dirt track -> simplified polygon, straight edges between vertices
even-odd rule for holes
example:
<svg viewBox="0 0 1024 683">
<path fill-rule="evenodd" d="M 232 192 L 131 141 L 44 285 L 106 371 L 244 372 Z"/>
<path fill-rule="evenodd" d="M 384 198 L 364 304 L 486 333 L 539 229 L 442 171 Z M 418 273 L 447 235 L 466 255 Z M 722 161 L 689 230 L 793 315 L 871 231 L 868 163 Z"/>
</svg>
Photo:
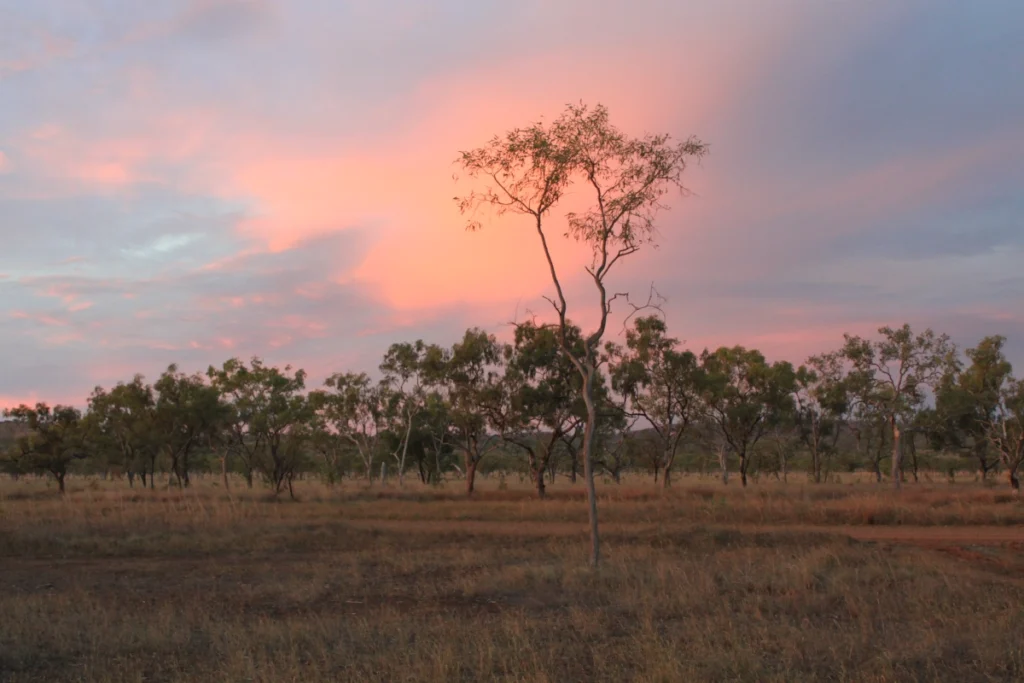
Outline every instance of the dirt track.
<svg viewBox="0 0 1024 683">
<path fill-rule="evenodd" d="M 819 533 L 825 535 L 846 536 L 857 540 L 933 546 L 950 544 L 993 545 L 1024 545 L 1024 526 L 922 526 L 840 525 L 828 526 L 806 525 L 753 525 L 635 524 L 609 523 L 601 526 L 604 531 L 611 534 L 650 533 L 660 531 L 688 531 L 698 528 L 713 530 L 731 530 L 746 533 Z M 562 522 L 519 523 L 471 520 L 399 520 L 353 519 L 346 522 L 354 528 L 446 534 L 462 532 L 508 536 L 571 536 L 588 533 L 585 525 Z"/>
</svg>

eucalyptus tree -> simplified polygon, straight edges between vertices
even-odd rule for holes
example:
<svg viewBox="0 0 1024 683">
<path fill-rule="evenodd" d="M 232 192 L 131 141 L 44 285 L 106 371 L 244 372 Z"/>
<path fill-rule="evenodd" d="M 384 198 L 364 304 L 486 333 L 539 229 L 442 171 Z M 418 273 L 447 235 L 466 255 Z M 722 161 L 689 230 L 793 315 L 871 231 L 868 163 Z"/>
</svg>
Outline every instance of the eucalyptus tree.
<svg viewBox="0 0 1024 683">
<path fill-rule="evenodd" d="M 66 492 L 65 481 L 69 467 L 73 462 L 84 459 L 90 455 L 89 426 L 79 410 L 73 407 L 60 405 L 51 407 L 43 401 L 31 406 L 22 404 L 15 408 L 4 410 L 4 417 L 22 425 L 29 432 L 17 438 L 14 446 L 9 455 L 15 468 L 20 471 L 34 471 L 52 474 L 62 495 Z"/>
<path fill-rule="evenodd" d="M 491 418 L 502 398 L 501 369 L 504 361 L 502 347 L 493 336 L 476 327 L 466 331 L 461 341 L 454 344 L 450 350 L 438 350 L 427 357 L 424 363 L 424 379 L 433 387 L 443 391 L 447 399 L 451 446 L 463 455 L 467 495 L 474 493 L 476 472 L 483 458 L 500 445 L 500 438 L 490 430 Z"/>
<path fill-rule="evenodd" d="M 691 351 L 680 349 L 678 340 L 667 336 L 666 323 L 658 316 L 636 317 L 632 329 L 627 331 L 625 349 L 609 345 L 612 358 L 611 374 L 613 388 L 624 396 L 626 413 L 649 424 L 656 437 L 657 449 L 655 464 L 663 473 L 662 487 L 669 488 L 672 468 L 682 439 L 687 429 L 702 414 L 703 371 L 696 356 Z"/>
<path fill-rule="evenodd" d="M 452 445 L 453 434 L 450 428 L 450 407 L 444 392 L 432 386 L 424 391 L 422 401 L 422 409 L 411 436 L 409 448 L 419 477 L 422 483 L 440 484 L 446 471 L 451 470 L 451 460 L 455 451 Z"/>
<path fill-rule="evenodd" d="M 502 409 L 494 412 L 492 422 L 506 441 L 518 447 L 526 454 L 529 468 L 539 496 L 544 499 L 546 490 L 545 476 L 566 436 L 574 433 L 585 418 L 585 408 L 580 396 L 580 375 L 561 349 L 557 331 L 550 327 L 528 322 L 516 326 L 513 343 L 506 348 L 505 370 L 501 383 Z M 569 326 L 568 335 L 578 352 L 583 341 L 579 327 Z"/>
<path fill-rule="evenodd" d="M 820 484 L 827 475 L 827 462 L 837 451 L 838 441 L 849 419 L 853 404 L 850 394 L 851 385 L 840 353 L 833 352 L 810 357 L 796 372 L 794 397 L 796 424 L 801 441 L 807 446 L 811 457 L 810 465 L 812 480 Z"/>
<path fill-rule="evenodd" d="M 130 486 L 134 486 L 134 476 L 140 474 L 142 486 L 146 486 L 148 473 L 150 489 L 155 487 L 154 478 L 160 445 L 155 436 L 156 421 L 154 389 L 145 382 L 141 375 L 136 375 L 131 382 L 120 382 L 109 391 L 97 386 L 88 400 L 89 412 L 95 421 L 98 434 L 110 441 L 121 456 L 121 462 L 126 472 Z"/>
<path fill-rule="evenodd" d="M 435 358 L 441 351 L 440 347 L 425 344 L 421 339 L 415 342 L 392 344 L 387 351 L 379 368 L 383 374 L 380 391 L 385 417 L 391 437 L 391 455 L 396 465 L 400 487 L 404 482 L 404 476 L 411 438 L 418 422 L 426 409 L 427 395 L 427 383 L 433 375 L 430 359 Z"/>
<path fill-rule="evenodd" d="M 936 335 L 930 328 L 919 334 L 914 334 L 907 323 L 901 328 L 883 327 L 878 330 L 881 339 L 873 341 L 845 334 L 844 355 L 862 379 L 860 400 L 871 404 L 887 421 L 892 440 L 891 477 L 894 488 L 900 489 L 902 474 L 902 428 L 925 399 L 925 389 L 933 389 L 955 362 L 955 349 L 947 335 Z"/>
<path fill-rule="evenodd" d="M 207 371 L 211 384 L 217 389 L 225 403 L 225 418 L 223 422 L 223 440 L 228 452 L 237 457 L 248 487 L 253 488 L 254 473 L 257 469 L 257 461 L 265 445 L 266 433 L 256 425 L 260 414 L 266 411 L 269 399 L 268 392 L 269 369 L 260 358 L 254 357 L 248 366 L 238 358 L 232 358 L 224 362 L 220 368 L 210 366 Z"/>
<path fill-rule="evenodd" d="M 155 435 L 160 438 L 171 463 L 171 469 L 180 487 L 188 487 L 190 482 L 191 456 L 206 444 L 213 435 L 222 429 L 225 411 L 218 389 L 205 381 L 204 375 L 197 373 L 189 375 L 179 371 L 177 365 L 171 364 L 153 385 L 156 397 L 154 415 Z"/>
<path fill-rule="evenodd" d="M 965 351 L 971 365 L 964 368 L 959 365 L 949 367 L 935 389 L 935 408 L 928 415 L 931 419 L 928 432 L 933 446 L 940 448 L 949 447 L 968 452 L 976 461 L 980 476 L 984 480 L 1000 461 L 999 455 L 993 453 L 987 431 L 994 422 L 999 409 L 1003 390 L 1012 373 L 1012 367 L 1003 352 L 1006 339 L 1000 335 L 983 338 L 975 347 Z"/>
<path fill-rule="evenodd" d="M 987 431 L 988 437 L 996 449 L 1002 464 L 1006 470 L 1010 486 L 1014 494 L 1020 495 L 1020 468 L 1024 459 L 1024 381 L 1008 377 L 1000 392 L 994 415 L 990 420 Z"/>
<path fill-rule="evenodd" d="M 762 453 L 766 455 L 759 462 L 759 469 L 763 467 L 766 472 L 774 475 L 784 483 L 788 483 L 789 463 L 796 454 L 802 442 L 802 436 L 800 430 L 800 417 L 795 399 L 783 403 L 771 425 L 767 438 L 762 441 Z"/>
<path fill-rule="evenodd" d="M 637 418 L 626 418 L 625 413 L 619 413 L 616 420 L 603 421 L 597 433 L 596 464 L 617 483 L 621 483 L 622 474 L 637 461 L 637 453 L 638 435 L 631 430 L 637 422 Z"/>
<path fill-rule="evenodd" d="M 947 434 L 957 443 L 970 442 L 983 472 L 992 468 L 987 462 L 989 447 L 994 450 L 999 463 L 1005 468 L 1011 490 L 1018 495 L 1020 491 L 1019 471 L 1024 457 L 1024 382 L 1013 378 L 1013 368 L 1003 351 L 1006 339 L 1001 336 L 991 336 L 981 340 L 976 347 L 967 350 L 966 354 L 971 363 L 965 368 L 955 367 L 946 373 L 936 393 L 936 414 L 946 421 Z"/>
<path fill-rule="evenodd" d="M 609 277 L 617 264 L 655 240 L 655 216 L 664 206 L 664 197 L 671 188 L 682 188 L 682 175 L 689 161 L 706 155 L 707 145 L 694 138 L 675 144 L 668 135 L 649 135 L 639 138 L 630 137 L 611 124 L 606 107 L 571 104 L 552 124 L 536 123 L 492 138 L 485 146 L 461 153 L 458 161 L 468 177 L 483 184 L 482 188 L 456 200 L 462 212 L 470 214 L 469 229 L 481 227 L 475 211 L 484 207 L 500 215 L 511 213 L 526 218 L 537 235 L 555 294 L 547 298 L 556 314 L 561 347 L 582 378 L 582 396 L 587 414 L 582 445 L 592 545 L 591 563 L 597 565 L 600 557 L 593 461 L 594 441 L 599 417 L 596 394 L 602 342 L 614 301 L 624 295 L 609 293 Z M 569 337 L 569 309 L 562 282 L 565 274 L 558 272 L 548 240 L 554 228 L 587 247 L 593 256 L 584 271 L 594 287 L 596 326 L 585 337 L 581 349 L 574 349 Z M 553 228 L 550 221 L 563 196 L 572 186 L 582 186 L 590 197 L 590 207 L 564 215 L 564 227 Z"/>
<path fill-rule="evenodd" d="M 311 393 L 311 405 L 320 413 L 325 426 L 350 443 L 357 451 L 368 483 L 372 483 L 373 465 L 387 426 L 379 385 L 374 384 L 367 373 L 335 373 L 325 381 L 325 388 Z"/>
<path fill-rule="evenodd" d="M 796 374 L 791 364 L 782 360 L 770 365 L 759 351 L 737 346 L 720 348 L 713 352 L 705 351 L 700 360 L 705 375 L 703 399 L 709 417 L 728 449 L 738 456 L 742 486 L 746 486 L 751 456 L 758 443 L 784 416 L 786 411 L 791 409 Z"/>
<path fill-rule="evenodd" d="M 312 416 L 312 405 L 305 394 L 305 371 L 301 369 L 293 370 L 289 364 L 281 368 L 266 366 L 254 358 L 252 372 L 257 377 L 259 400 L 254 404 L 250 419 L 250 430 L 258 436 L 262 446 L 257 452 L 255 466 L 278 496 L 287 485 L 290 497 L 294 498 L 292 483 L 302 459 L 304 445 L 310 436 L 308 426 Z"/>
<path fill-rule="evenodd" d="M 332 486 L 342 480 L 346 474 L 345 457 L 352 445 L 333 425 L 328 415 L 328 406 L 325 391 L 311 391 L 308 396 L 308 407 L 309 411 L 307 427 L 308 447 L 321 458 L 320 468 L 323 479 L 328 486 Z"/>
</svg>

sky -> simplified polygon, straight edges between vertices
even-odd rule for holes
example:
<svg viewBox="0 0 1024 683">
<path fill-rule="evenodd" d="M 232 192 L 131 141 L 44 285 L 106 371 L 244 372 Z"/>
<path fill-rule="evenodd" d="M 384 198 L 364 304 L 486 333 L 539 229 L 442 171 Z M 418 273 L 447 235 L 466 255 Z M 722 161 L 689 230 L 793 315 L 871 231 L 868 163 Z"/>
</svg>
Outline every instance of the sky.
<svg viewBox="0 0 1024 683">
<path fill-rule="evenodd" d="M 235 356 L 303 367 L 316 385 L 334 371 L 374 371 L 389 343 L 419 339 L 450 345 L 471 325 L 508 337 L 511 322 L 543 313 L 550 287 L 536 236 L 521 218 L 488 219 L 480 232 L 468 233 L 452 198 L 471 189 L 453 163 L 459 151 L 482 145 L 494 134 L 558 115 L 568 102 L 603 103 L 624 132 L 696 136 L 710 144 L 710 155 L 683 175 L 690 195 L 673 197 L 658 218 L 658 247 L 633 254 L 611 284 L 643 301 L 653 285 L 662 296 L 670 332 L 692 349 L 739 343 L 794 362 L 841 345 L 843 332 L 869 336 L 884 324 L 933 327 L 967 348 L 987 334 L 1005 334 L 1011 360 L 1024 369 L 1024 9 L 1019 0 L 854 2 L 850 0 L 564 0 L 558 1 L 410 0 L 0 0 L 0 406 L 38 400 L 82 405 L 90 391 L 142 373 L 152 380 L 172 361 L 192 372 Z M 555 222 L 556 256 L 570 295 L 570 316 L 587 326 L 596 307 L 577 246 L 561 239 Z"/>
</svg>

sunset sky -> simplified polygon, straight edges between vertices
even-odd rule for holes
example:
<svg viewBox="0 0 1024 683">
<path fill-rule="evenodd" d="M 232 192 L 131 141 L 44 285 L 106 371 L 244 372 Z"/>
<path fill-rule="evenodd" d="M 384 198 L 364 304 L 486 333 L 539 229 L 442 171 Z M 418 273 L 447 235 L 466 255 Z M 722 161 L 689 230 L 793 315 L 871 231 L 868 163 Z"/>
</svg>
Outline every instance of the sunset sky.
<svg viewBox="0 0 1024 683">
<path fill-rule="evenodd" d="M 304 367 L 317 385 L 332 371 L 375 369 L 388 343 L 420 338 L 450 345 L 470 325 L 507 335 L 509 322 L 543 310 L 549 284 L 531 226 L 510 216 L 468 234 L 451 198 L 471 188 L 454 180 L 456 154 L 512 127 L 557 116 L 568 102 L 604 103 L 616 124 L 629 133 L 664 132 L 707 140 L 712 153 L 685 173 L 692 197 L 674 197 L 659 222 L 660 248 L 635 254 L 613 282 L 643 298 L 653 283 L 664 297 L 670 331 L 693 348 L 740 343 L 795 362 L 841 344 L 843 331 L 869 336 L 882 323 L 933 326 L 966 347 L 994 332 L 1008 335 L 1011 359 L 1024 371 L 1024 5 L 1018 0 L 910 0 L 858 2 L 851 0 L 412 1 L 245 0 L 0 0 L 0 406 L 37 399 L 81 405 L 91 389 L 142 373 L 153 380 L 171 361 L 193 371 L 238 355 Z M 556 249 L 571 291 L 570 315 L 587 323 L 595 305 L 571 243 Z"/>
</svg>

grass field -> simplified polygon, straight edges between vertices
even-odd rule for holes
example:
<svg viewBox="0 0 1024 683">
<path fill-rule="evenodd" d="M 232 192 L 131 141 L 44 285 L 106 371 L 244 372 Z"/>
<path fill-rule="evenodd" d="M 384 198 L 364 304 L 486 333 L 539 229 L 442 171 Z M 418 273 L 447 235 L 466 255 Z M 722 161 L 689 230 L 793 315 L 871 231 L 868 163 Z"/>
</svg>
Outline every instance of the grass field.
<svg viewBox="0 0 1024 683">
<path fill-rule="evenodd" d="M 1024 681 L 1024 505 L 1001 489 L 969 484 L 909 484 L 901 495 L 864 483 L 823 486 L 765 483 L 747 489 L 684 476 L 665 494 L 643 481 L 600 487 L 605 563 L 598 571 L 589 569 L 583 492 L 560 482 L 543 502 L 526 489 L 499 490 L 488 481 L 474 500 L 465 500 L 457 483 L 445 489 L 297 486 L 298 502 L 279 501 L 235 487 L 230 500 L 212 478 L 185 492 L 128 490 L 124 483 L 75 480 L 64 500 L 39 482 L 0 483 L 0 681 L 804 681 Z"/>
</svg>

